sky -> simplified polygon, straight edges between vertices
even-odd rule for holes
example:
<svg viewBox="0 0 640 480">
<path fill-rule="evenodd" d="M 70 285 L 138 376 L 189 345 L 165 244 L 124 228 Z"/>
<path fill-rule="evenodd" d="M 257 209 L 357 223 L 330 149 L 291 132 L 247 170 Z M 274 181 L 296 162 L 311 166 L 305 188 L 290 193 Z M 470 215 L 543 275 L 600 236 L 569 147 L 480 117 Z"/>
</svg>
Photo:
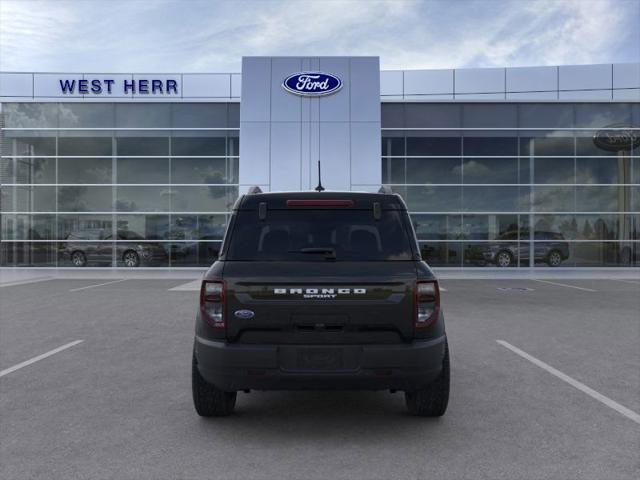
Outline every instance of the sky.
<svg viewBox="0 0 640 480">
<path fill-rule="evenodd" d="M 386 0 L 256 0 L 252 1 L 178 0 L 47 0 L 0 0 L 0 71 L 105 72 L 240 72 L 241 57 L 247 55 L 284 55 L 307 56 L 338 55 L 379 55 L 382 69 L 403 69 L 522 66 L 625 62 L 640 61 L 640 0 L 444 0 L 422 1 Z"/>
</svg>

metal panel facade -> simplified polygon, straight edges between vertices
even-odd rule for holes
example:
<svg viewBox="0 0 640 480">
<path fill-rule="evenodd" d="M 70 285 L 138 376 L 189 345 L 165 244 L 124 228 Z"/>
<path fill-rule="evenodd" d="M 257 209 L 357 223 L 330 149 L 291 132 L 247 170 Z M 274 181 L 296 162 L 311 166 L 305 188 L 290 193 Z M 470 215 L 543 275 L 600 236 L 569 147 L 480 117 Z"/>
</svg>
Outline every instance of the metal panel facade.
<svg viewBox="0 0 640 480">
<path fill-rule="evenodd" d="M 379 154 L 380 150 L 380 84 L 379 61 L 377 57 L 244 57 L 243 63 L 240 123 L 240 166 L 239 179 L 241 191 L 245 191 L 252 185 L 263 185 L 268 190 L 309 190 L 317 185 L 317 160 L 322 162 L 322 183 L 326 188 L 336 190 L 350 190 L 353 184 L 369 183 L 379 185 L 381 177 Z M 331 95 L 310 97 L 293 94 L 283 88 L 282 83 L 290 75 L 306 71 L 318 71 L 336 76 L 342 81 L 342 88 Z"/>
</svg>

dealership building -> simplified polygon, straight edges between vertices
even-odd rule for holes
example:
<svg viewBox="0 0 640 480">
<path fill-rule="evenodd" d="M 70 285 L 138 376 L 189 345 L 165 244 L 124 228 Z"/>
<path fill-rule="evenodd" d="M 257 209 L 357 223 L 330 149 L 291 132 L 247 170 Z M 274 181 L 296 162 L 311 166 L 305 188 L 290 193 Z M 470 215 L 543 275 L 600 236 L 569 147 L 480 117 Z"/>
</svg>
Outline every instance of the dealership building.
<svg viewBox="0 0 640 480">
<path fill-rule="evenodd" d="M 424 259 L 433 266 L 463 268 L 640 267 L 640 63 L 503 68 L 380 71 L 378 57 L 244 57 L 241 73 L 165 74 L 0 72 L 0 267 L 201 267 L 210 265 L 217 255 L 230 211 L 237 197 L 257 185 L 263 191 L 312 190 L 318 183 L 317 161 L 322 164 L 322 183 L 328 191 L 377 191 L 383 185 L 403 196 L 413 220 Z"/>
</svg>

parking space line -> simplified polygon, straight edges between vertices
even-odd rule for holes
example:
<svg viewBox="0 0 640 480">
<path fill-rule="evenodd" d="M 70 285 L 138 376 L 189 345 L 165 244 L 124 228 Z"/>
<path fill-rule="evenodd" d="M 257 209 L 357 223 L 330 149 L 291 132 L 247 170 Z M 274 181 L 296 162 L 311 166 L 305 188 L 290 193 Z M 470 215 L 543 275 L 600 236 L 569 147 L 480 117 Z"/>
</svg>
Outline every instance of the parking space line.
<svg viewBox="0 0 640 480">
<path fill-rule="evenodd" d="M 640 424 L 640 414 L 633 411 L 594 390 L 582 383 L 563 373 L 551 366 L 503 340 L 496 340 L 496 342 L 537 366 L 541 368 L 586 394 L 635 422 Z"/>
<path fill-rule="evenodd" d="M 543 280 L 537 279 L 532 279 L 533 281 L 554 285 L 559 286 L 576 289 L 584 291 L 594 292 L 598 291 L 593 289 L 571 285 L 560 283 Z"/>
<path fill-rule="evenodd" d="M 126 279 L 119 279 L 117 280 L 116 280 L 99 284 L 90 285 L 73 289 L 69 290 L 69 292 L 74 292 L 82 290 L 89 289 L 121 282 L 128 280 Z"/>
<path fill-rule="evenodd" d="M 640 281 L 627 280 L 619 279 L 611 279 L 611 280 L 619 282 L 627 283 L 631 284 L 640 285 Z"/>
<path fill-rule="evenodd" d="M 72 347 L 79 344 L 85 340 L 77 340 L 66 344 L 30 359 L 8 368 L 0 371 L 0 378 L 8 374 L 27 366 L 46 358 L 50 356 Z"/>
<path fill-rule="evenodd" d="M 195 279 L 197 280 L 190 281 L 188 282 L 168 289 L 168 291 L 200 291 L 202 283 L 202 279 Z"/>
<path fill-rule="evenodd" d="M 15 281 L 11 282 L 0 283 L 0 288 L 7 287 L 23 285 L 27 284 L 36 283 L 52 280 L 55 278 L 51 277 L 35 277 L 35 278 L 20 280 Z"/>
</svg>

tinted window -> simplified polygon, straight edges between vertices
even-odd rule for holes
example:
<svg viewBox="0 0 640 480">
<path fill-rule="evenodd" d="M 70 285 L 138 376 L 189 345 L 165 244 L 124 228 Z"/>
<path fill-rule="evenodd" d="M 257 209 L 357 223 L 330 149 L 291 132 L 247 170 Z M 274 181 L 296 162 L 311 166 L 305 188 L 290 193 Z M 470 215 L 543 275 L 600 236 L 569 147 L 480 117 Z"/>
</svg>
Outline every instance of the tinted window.
<svg viewBox="0 0 640 480">
<path fill-rule="evenodd" d="M 166 156 L 169 152 L 169 141 L 167 137 L 126 137 L 117 139 L 117 152 L 119 156 Z"/>
<path fill-rule="evenodd" d="M 69 240 L 93 240 L 104 239 L 106 235 L 105 234 L 106 232 L 102 230 L 78 230 L 80 231 L 71 232 L 68 237 Z"/>
<path fill-rule="evenodd" d="M 118 239 L 125 240 L 143 240 L 144 238 L 143 236 L 133 231 L 119 230 L 118 233 Z"/>
<path fill-rule="evenodd" d="M 0 144 L 2 154 L 8 156 L 56 156 L 56 149 L 55 138 L 47 137 L 11 137 L 10 135 L 15 132 L 8 131 L 4 141 Z M 6 126 L 10 126 L 8 122 Z"/>
<path fill-rule="evenodd" d="M 515 156 L 518 152 L 518 139 L 514 137 L 465 137 L 463 147 L 465 156 L 490 156 L 494 155 L 507 156 Z"/>
<path fill-rule="evenodd" d="M 405 212 L 385 211 L 379 221 L 374 220 L 372 210 L 330 210 L 299 210 L 279 211 L 269 211 L 266 221 L 260 222 L 256 211 L 238 211 L 233 233 L 231 233 L 228 260 L 317 261 L 326 261 L 335 251 L 335 261 L 413 260 L 408 234 L 401 216 Z"/>
<path fill-rule="evenodd" d="M 181 156 L 224 156 L 226 153 L 226 137 L 174 137 L 172 140 L 172 155 Z"/>
<path fill-rule="evenodd" d="M 403 156 L 405 153 L 404 144 L 405 140 L 404 137 L 390 137 L 386 136 L 382 138 L 381 146 L 382 144 L 382 156 Z"/>
<path fill-rule="evenodd" d="M 451 156 L 460 155 L 461 151 L 461 141 L 460 137 L 417 137 L 409 136 L 407 139 L 407 155 L 416 156 L 431 156 L 444 155 Z"/>
<path fill-rule="evenodd" d="M 59 106 L 59 125 L 61 128 L 68 127 L 74 128 L 78 127 L 87 128 L 91 127 L 104 128 L 113 127 L 115 122 L 114 118 L 115 112 L 113 104 L 84 104 L 62 103 Z"/>
<path fill-rule="evenodd" d="M 173 104 L 171 120 L 173 126 L 181 128 L 190 127 L 218 127 L 227 125 L 227 104 L 207 104 L 186 103 L 182 104 Z"/>
<path fill-rule="evenodd" d="M 112 183 L 112 162 L 111 158 L 60 158 L 58 161 L 58 181 L 61 183 Z"/>
<path fill-rule="evenodd" d="M 110 137 L 61 137 L 58 141 L 58 156 L 112 156 L 112 141 Z"/>
</svg>

